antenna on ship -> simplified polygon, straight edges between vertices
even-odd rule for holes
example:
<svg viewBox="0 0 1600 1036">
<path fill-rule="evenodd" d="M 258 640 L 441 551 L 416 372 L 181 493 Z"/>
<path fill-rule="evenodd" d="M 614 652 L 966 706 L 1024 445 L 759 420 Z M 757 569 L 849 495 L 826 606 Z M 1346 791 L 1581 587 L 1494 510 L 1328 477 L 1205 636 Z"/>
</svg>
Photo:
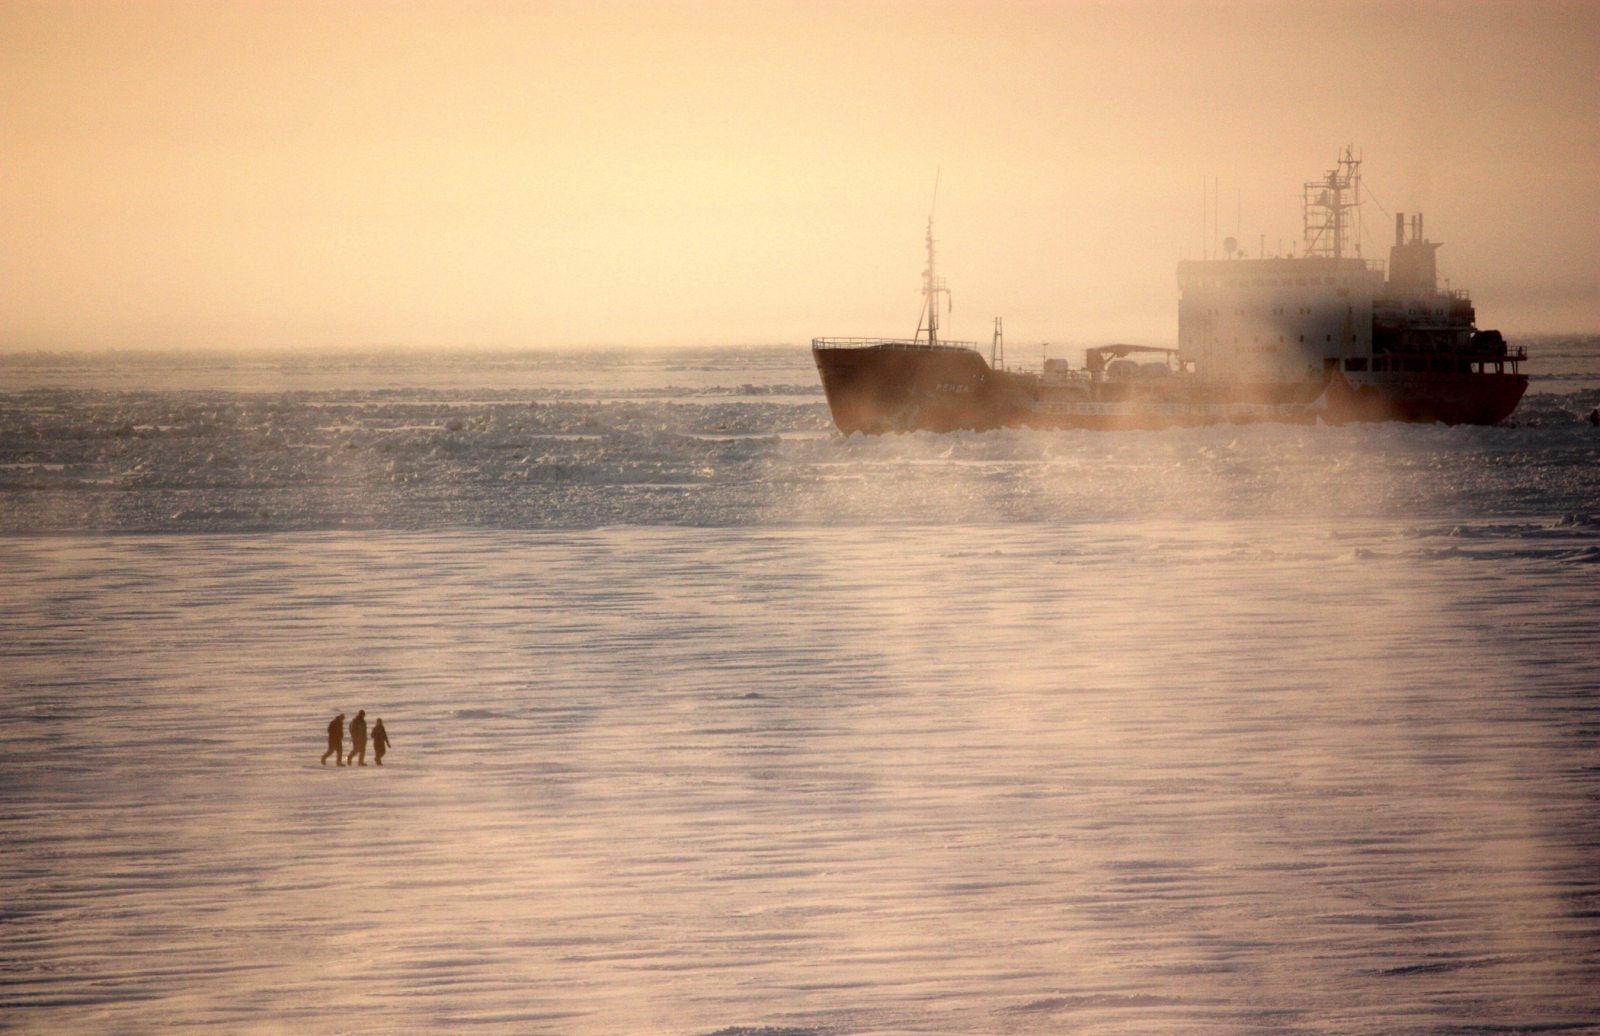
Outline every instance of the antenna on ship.
<svg viewBox="0 0 1600 1036">
<path fill-rule="evenodd" d="M 1002 318 L 998 316 L 994 318 L 994 328 L 991 349 L 990 365 L 992 369 L 999 370 L 1004 364 L 1004 344 L 1002 322 Z"/>
<path fill-rule="evenodd" d="M 1338 259 L 1344 258 L 1351 231 L 1349 211 L 1354 210 L 1359 221 L 1361 159 L 1354 156 L 1353 146 L 1347 145 L 1335 168 L 1327 171 L 1322 180 L 1304 183 L 1303 203 L 1306 255 Z M 1358 228 L 1353 250 L 1356 257 L 1361 256 Z"/>
<path fill-rule="evenodd" d="M 926 238 L 927 264 L 924 272 L 924 296 L 923 317 L 919 321 L 916 338 L 921 339 L 926 327 L 927 343 L 930 347 L 937 346 L 937 299 L 940 293 L 946 295 L 947 306 L 950 305 L 949 293 L 944 281 L 936 276 L 935 247 L 933 232 L 934 213 L 936 208 L 940 169 L 936 169 L 936 178 L 927 226 Z"/>
</svg>

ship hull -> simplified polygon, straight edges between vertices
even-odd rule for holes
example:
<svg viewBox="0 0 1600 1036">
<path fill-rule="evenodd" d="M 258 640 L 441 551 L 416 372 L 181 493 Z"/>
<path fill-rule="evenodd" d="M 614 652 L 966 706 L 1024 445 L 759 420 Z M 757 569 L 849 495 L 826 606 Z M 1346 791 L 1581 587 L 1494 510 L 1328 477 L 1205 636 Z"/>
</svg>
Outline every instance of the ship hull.
<svg viewBox="0 0 1600 1036">
<path fill-rule="evenodd" d="M 1526 390 L 1527 376 L 1511 373 L 1427 373 L 1359 374 L 1352 380 L 1338 370 L 1296 383 L 1217 383 L 1179 375 L 1149 382 L 1104 380 L 1057 384 L 1040 377 L 992 369 L 975 350 L 956 347 L 895 344 L 812 348 L 834 423 L 845 433 L 978 430 L 1012 427 L 1130 430 L 1219 424 L 1396 421 L 1456 424 L 1495 424 L 1509 416 Z"/>
<path fill-rule="evenodd" d="M 1341 376 L 1339 385 L 1329 392 L 1328 417 L 1329 422 L 1390 421 L 1478 425 L 1493 425 L 1507 419 L 1515 410 L 1527 388 L 1528 376 L 1518 373 L 1392 372 Z"/>
<path fill-rule="evenodd" d="M 987 430 L 1019 423 L 1026 414 L 1026 400 L 973 350 L 948 347 L 903 348 L 871 346 L 812 350 L 835 424 L 846 434 L 861 432 L 869 434 L 917 430 L 941 432 L 960 430 Z"/>
</svg>

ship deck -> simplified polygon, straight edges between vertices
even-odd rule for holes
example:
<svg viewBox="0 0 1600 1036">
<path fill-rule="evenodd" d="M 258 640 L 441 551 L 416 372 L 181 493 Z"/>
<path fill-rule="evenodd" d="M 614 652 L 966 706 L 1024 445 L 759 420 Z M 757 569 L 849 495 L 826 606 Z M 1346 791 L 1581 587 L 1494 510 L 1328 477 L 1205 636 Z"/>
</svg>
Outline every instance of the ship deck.
<svg viewBox="0 0 1600 1036">
<path fill-rule="evenodd" d="M 885 349 L 932 352 L 957 351 L 978 352 L 978 343 L 953 341 L 931 345 L 920 339 L 864 338 L 858 337 L 813 338 L 811 343 L 813 351 L 841 349 Z"/>
</svg>

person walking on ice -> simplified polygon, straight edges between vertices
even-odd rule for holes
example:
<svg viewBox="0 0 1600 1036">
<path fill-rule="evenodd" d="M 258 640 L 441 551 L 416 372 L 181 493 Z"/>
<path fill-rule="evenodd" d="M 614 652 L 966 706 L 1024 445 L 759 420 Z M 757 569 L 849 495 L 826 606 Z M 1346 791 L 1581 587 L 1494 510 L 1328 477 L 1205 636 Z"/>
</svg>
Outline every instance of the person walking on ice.
<svg viewBox="0 0 1600 1036">
<path fill-rule="evenodd" d="M 385 728 L 382 719 L 378 718 L 375 722 L 372 731 L 372 742 L 376 765 L 383 766 L 382 760 L 390 742 Z"/>
<path fill-rule="evenodd" d="M 339 766 L 345 765 L 341 755 L 344 730 L 345 713 L 341 713 L 327 726 L 328 748 L 320 759 L 323 766 L 330 754 L 334 755 Z"/>
<path fill-rule="evenodd" d="M 364 710 L 358 710 L 356 717 L 350 721 L 349 728 L 351 740 L 351 746 L 347 759 L 353 765 L 359 755 L 359 766 L 366 766 L 365 758 L 367 739 L 367 727 Z"/>
</svg>

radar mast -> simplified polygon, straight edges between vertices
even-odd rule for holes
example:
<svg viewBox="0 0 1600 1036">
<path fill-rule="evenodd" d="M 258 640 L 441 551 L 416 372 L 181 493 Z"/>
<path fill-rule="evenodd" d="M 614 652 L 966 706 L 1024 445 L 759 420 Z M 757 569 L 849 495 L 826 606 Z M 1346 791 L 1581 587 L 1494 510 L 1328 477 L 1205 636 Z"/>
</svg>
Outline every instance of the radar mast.
<svg viewBox="0 0 1600 1036">
<path fill-rule="evenodd" d="M 1321 180 L 1304 183 L 1303 203 L 1306 255 L 1337 259 L 1345 258 L 1348 251 L 1356 257 L 1360 256 L 1358 227 L 1351 225 L 1359 218 L 1360 196 L 1360 158 L 1354 156 L 1353 147 L 1347 146 L 1334 168 L 1325 173 Z"/>
</svg>

